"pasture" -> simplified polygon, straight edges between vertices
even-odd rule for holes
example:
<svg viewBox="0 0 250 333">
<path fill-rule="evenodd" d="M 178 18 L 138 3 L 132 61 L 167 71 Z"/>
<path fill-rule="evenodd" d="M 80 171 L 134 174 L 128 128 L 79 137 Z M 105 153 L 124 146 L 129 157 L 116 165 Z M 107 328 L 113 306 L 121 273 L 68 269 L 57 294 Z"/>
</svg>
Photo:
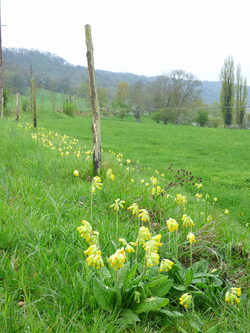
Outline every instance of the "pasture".
<svg viewBox="0 0 250 333">
<path fill-rule="evenodd" d="M 25 124 L 31 114 L 21 115 L 21 127 L 11 120 L 2 120 L 0 126 L 2 135 L 0 149 L 1 160 L 0 225 L 1 252 L 0 267 L 0 327 L 3 332 L 205 332 L 248 332 L 248 263 L 250 207 L 249 202 L 250 188 L 250 131 L 242 131 L 156 124 L 145 116 L 141 124 L 128 117 L 123 121 L 112 118 L 102 118 L 103 169 L 101 175 L 103 187 L 93 192 L 91 161 L 91 118 L 78 116 L 71 118 L 62 114 L 45 112 L 38 115 L 38 130 L 34 130 Z M 142 225 L 148 228 L 153 235 L 162 235 L 162 244 L 159 250 L 160 257 L 172 260 L 173 269 L 161 273 L 144 261 L 143 246 L 137 244 L 136 253 L 127 253 L 127 264 L 114 272 L 108 258 L 120 247 L 118 237 L 138 243 L 138 230 Z M 77 230 L 83 220 L 89 221 L 94 229 L 99 231 L 99 243 L 105 266 L 98 270 L 86 264 L 87 237 L 79 237 Z M 226 304 L 224 295 L 233 287 L 243 288 L 240 304 Z M 149 221 L 145 221 L 131 214 L 129 208 L 134 202 L 149 212 Z M 179 223 L 179 232 L 171 233 L 166 226 L 166 220 L 172 217 Z M 194 300 L 185 308 L 179 301 L 184 293 L 190 293 Z M 195 223 L 191 228 L 185 228 L 184 214 L 190 215 Z M 187 242 L 187 229 L 197 236 L 194 244 Z M 111 206 L 118 198 L 125 201 L 116 212 Z M 186 197 L 187 203 L 178 203 L 177 193 Z M 114 181 L 107 174 L 108 168 L 113 170 Z M 198 188 L 195 184 L 199 183 L 202 177 L 202 187 Z M 78 170 L 79 175 L 74 175 L 73 170 Z"/>
</svg>

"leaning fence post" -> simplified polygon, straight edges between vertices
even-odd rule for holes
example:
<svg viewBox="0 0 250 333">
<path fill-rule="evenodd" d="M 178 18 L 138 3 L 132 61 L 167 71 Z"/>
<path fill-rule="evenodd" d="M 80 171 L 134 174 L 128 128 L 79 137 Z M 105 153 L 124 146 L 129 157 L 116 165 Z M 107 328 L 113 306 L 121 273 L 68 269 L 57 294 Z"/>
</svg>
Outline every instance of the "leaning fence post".
<svg viewBox="0 0 250 333">
<path fill-rule="evenodd" d="M 99 174 L 101 166 L 101 137 L 100 114 L 100 110 L 98 101 L 97 92 L 95 81 L 94 56 L 93 58 L 93 46 L 91 33 L 91 29 L 90 25 L 85 25 L 85 34 L 87 50 L 87 54 L 88 72 L 89 80 L 90 96 L 92 111 L 92 120 L 93 142 L 93 155 L 94 173 L 95 175 Z"/>
<path fill-rule="evenodd" d="M 19 119 L 19 115 L 20 107 L 19 100 L 20 94 L 18 93 L 16 93 L 16 119 L 14 120 L 18 121 Z"/>
</svg>

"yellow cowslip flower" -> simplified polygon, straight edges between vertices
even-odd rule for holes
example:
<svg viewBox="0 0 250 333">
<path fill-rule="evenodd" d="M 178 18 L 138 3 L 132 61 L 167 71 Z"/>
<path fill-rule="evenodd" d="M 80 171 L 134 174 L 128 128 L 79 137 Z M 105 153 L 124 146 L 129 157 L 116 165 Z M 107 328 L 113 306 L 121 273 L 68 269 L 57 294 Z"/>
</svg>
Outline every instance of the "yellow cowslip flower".
<svg viewBox="0 0 250 333">
<path fill-rule="evenodd" d="M 126 209 L 131 210 L 133 216 L 134 215 L 138 215 L 139 213 L 139 208 L 137 203 L 134 203 Z"/>
<path fill-rule="evenodd" d="M 179 300 L 180 300 L 180 304 L 184 306 L 186 308 L 190 307 L 192 303 L 192 296 L 188 293 L 186 293 L 182 295 Z"/>
<path fill-rule="evenodd" d="M 108 258 L 108 262 L 110 262 L 111 266 L 114 270 L 118 270 L 118 269 L 123 267 L 125 263 L 126 259 L 126 254 L 124 249 L 123 247 L 120 249 L 116 250 L 116 252 Z"/>
<path fill-rule="evenodd" d="M 140 181 L 141 184 L 144 184 L 145 182 L 144 178 L 143 180 L 142 178 Z"/>
<path fill-rule="evenodd" d="M 145 222 L 149 222 L 150 220 L 149 214 L 147 210 L 145 209 L 140 209 L 139 212 L 138 216 L 141 220 L 141 221 Z"/>
<path fill-rule="evenodd" d="M 162 235 L 160 234 L 157 235 L 153 237 L 149 240 L 146 242 L 145 242 L 143 246 L 145 251 L 148 253 L 152 252 L 157 253 L 159 249 L 160 246 L 162 246 L 161 239 Z"/>
<path fill-rule="evenodd" d="M 79 177 L 79 171 L 78 170 L 74 170 L 73 173 L 73 174 L 75 177 Z"/>
<path fill-rule="evenodd" d="M 129 159 L 127 159 L 126 162 L 128 164 L 130 164 L 132 161 Z"/>
<path fill-rule="evenodd" d="M 161 173 L 161 177 L 164 177 L 165 176 L 164 173 Z"/>
<path fill-rule="evenodd" d="M 101 250 L 100 252 L 99 250 L 100 254 L 93 254 L 88 257 L 87 260 L 88 265 L 91 266 L 95 267 L 97 269 L 101 269 L 99 268 L 104 267 L 104 263 L 102 258 L 101 255 Z"/>
<path fill-rule="evenodd" d="M 160 257 L 158 253 L 152 252 L 147 252 L 146 255 L 146 266 L 149 267 L 157 266 L 159 263 L 159 261 Z"/>
<path fill-rule="evenodd" d="M 170 232 L 174 232 L 174 231 L 178 230 L 178 224 L 176 220 L 172 218 L 169 218 L 166 222 L 167 227 Z"/>
<path fill-rule="evenodd" d="M 180 194 L 176 194 L 176 196 L 175 200 L 176 204 L 181 206 L 185 206 L 185 205 L 187 202 L 187 197 Z"/>
<path fill-rule="evenodd" d="M 229 210 L 227 209 L 225 209 L 224 214 L 227 215 L 229 214 Z"/>
<path fill-rule="evenodd" d="M 136 243 L 140 244 L 144 244 L 146 241 L 150 239 L 151 235 L 151 234 L 148 228 L 147 228 L 143 226 L 141 227 L 140 227 L 138 235 L 136 242 Z"/>
<path fill-rule="evenodd" d="M 132 178 L 130 179 L 131 183 L 134 183 L 136 181 Z"/>
<path fill-rule="evenodd" d="M 160 271 L 165 271 L 167 272 L 172 269 L 172 267 L 174 263 L 174 262 L 171 261 L 167 259 L 163 259 L 160 264 Z"/>
<path fill-rule="evenodd" d="M 113 173 L 113 170 L 110 168 L 108 169 L 106 174 L 107 178 L 112 179 L 110 180 L 114 181 L 115 177 Z"/>
<path fill-rule="evenodd" d="M 150 176 L 150 179 L 153 185 L 157 185 L 158 183 L 158 179 L 156 177 L 152 176 L 151 178 Z"/>
<path fill-rule="evenodd" d="M 124 200 L 116 199 L 114 204 L 110 205 L 110 208 L 115 208 L 113 209 L 117 212 L 122 208 L 124 208 L 123 204 L 126 202 Z"/>
<path fill-rule="evenodd" d="M 151 195 L 154 196 L 160 196 L 163 192 L 164 194 L 164 189 L 163 189 L 159 186 L 155 186 L 157 187 L 153 187 L 151 190 Z"/>
<path fill-rule="evenodd" d="M 99 232 L 97 231 L 93 231 L 89 241 L 89 244 L 93 245 L 97 245 L 99 241 Z"/>
<path fill-rule="evenodd" d="M 201 183 L 195 183 L 195 187 L 198 189 L 202 188 L 203 186 L 203 184 Z"/>
<path fill-rule="evenodd" d="M 101 251 L 100 250 L 97 246 L 98 245 L 91 245 L 88 249 L 84 251 L 84 254 L 88 256 L 95 254 L 100 254 Z"/>
<path fill-rule="evenodd" d="M 90 242 L 92 234 L 92 228 L 89 222 L 85 220 L 82 220 L 81 222 L 83 225 L 79 227 L 77 227 L 78 232 L 79 232 L 81 237 L 86 238 L 84 239 L 88 242 Z"/>
<path fill-rule="evenodd" d="M 119 238 L 118 241 L 121 242 L 125 247 L 127 243 L 127 242 L 124 238 Z"/>
<path fill-rule="evenodd" d="M 183 226 L 188 227 L 190 227 L 194 226 L 194 222 L 193 221 L 187 214 L 183 214 L 182 218 Z"/>
<path fill-rule="evenodd" d="M 225 297 L 225 301 L 233 305 L 236 303 L 236 304 L 240 303 L 240 299 L 238 297 L 242 296 L 241 295 L 241 288 L 230 288 L 226 293 Z"/>
<path fill-rule="evenodd" d="M 191 244 L 195 242 L 196 242 L 195 235 L 191 232 L 189 232 L 187 236 L 187 239 L 190 243 Z"/>
<path fill-rule="evenodd" d="M 129 244 L 127 242 L 125 249 L 126 252 L 131 253 L 135 252 L 134 248 Z"/>
<path fill-rule="evenodd" d="M 103 186 L 103 184 L 101 180 L 101 177 L 97 176 L 95 176 L 92 181 L 91 190 L 92 194 L 93 193 L 97 190 L 101 190 Z"/>
<path fill-rule="evenodd" d="M 129 242 L 129 244 L 133 246 L 137 246 L 139 244 L 136 242 Z"/>
<path fill-rule="evenodd" d="M 195 196 L 198 200 L 203 197 L 203 195 L 199 193 L 196 193 Z"/>
<path fill-rule="evenodd" d="M 217 202 L 218 200 L 218 198 L 216 197 L 212 199 L 214 200 L 212 201 Z"/>
</svg>

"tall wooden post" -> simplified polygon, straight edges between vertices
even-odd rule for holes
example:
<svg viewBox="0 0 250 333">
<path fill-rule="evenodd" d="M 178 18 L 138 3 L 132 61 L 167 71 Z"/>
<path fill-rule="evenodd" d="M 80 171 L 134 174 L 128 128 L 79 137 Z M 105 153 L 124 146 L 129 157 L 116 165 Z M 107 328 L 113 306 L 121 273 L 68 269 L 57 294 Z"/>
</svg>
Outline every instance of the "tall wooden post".
<svg viewBox="0 0 250 333">
<path fill-rule="evenodd" d="M 95 79 L 94 59 L 93 54 L 93 46 L 91 32 L 91 25 L 85 25 L 85 34 L 86 40 L 87 52 L 86 57 L 87 55 L 88 71 L 89 81 L 90 95 L 92 111 L 92 115 L 93 119 L 92 120 L 93 142 L 93 155 L 94 173 L 95 175 L 99 174 L 101 166 L 101 136 L 100 115 L 100 111 L 97 94 Z"/>
<path fill-rule="evenodd" d="M 3 79 L 2 62 L 2 42 L 1 25 L 1 2 L 0 5 L 0 112 L 2 119 L 4 114 L 3 109 Z"/>
<path fill-rule="evenodd" d="M 16 119 L 14 120 L 18 121 L 19 119 L 20 106 L 19 99 L 20 95 L 18 92 L 16 95 Z"/>
<path fill-rule="evenodd" d="M 34 128 L 37 128 L 37 122 L 36 105 L 36 91 L 35 80 L 33 77 L 31 81 L 32 98 L 32 106 L 33 122 Z"/>
</svg>

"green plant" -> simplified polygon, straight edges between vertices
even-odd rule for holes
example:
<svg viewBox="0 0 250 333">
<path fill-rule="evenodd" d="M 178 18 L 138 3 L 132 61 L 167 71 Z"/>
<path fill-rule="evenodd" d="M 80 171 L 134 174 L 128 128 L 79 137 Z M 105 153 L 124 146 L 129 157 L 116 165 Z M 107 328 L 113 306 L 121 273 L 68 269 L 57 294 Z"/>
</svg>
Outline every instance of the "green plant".
<svg viewBox="0 0 250 333">
<path fill-rule="evenodd" d="M 70 102 L 65 102 L 63 105 L 63 113 L 64 113 L 69 116 L 72 117 L 74 116 L 74 112 L 76 111 L 76 105 L 74 103 Z"/>
</svg>

